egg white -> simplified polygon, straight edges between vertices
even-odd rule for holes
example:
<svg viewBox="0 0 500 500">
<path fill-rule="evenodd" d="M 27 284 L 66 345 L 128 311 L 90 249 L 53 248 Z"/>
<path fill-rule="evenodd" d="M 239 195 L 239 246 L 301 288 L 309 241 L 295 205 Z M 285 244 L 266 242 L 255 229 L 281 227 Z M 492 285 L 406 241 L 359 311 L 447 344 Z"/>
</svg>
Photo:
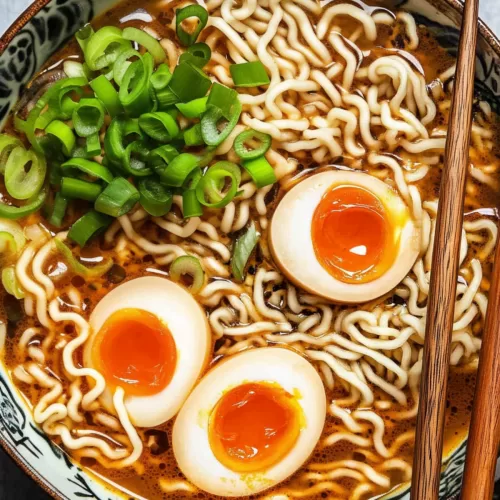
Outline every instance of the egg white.
<svg viewBox="0 0 500 500">
<path fill-rule="evenodd" d="M 84 356 L 85 365 L 93 368 L 92 351 L 94 341 L 102 325 L 114 312 L 127 308 L 136 308 L 150 312 L 162 321 L 169 329 L 174 340 L 177 352 L 177 361 L 174 375 L 166 388 L 156 394 L 143 396 L 126 395 L 125 406 L 133 424 L 138 427 L 154 427 L 171 419 L 179 410 L 194 385 L 200 376 L 208 360 L 211 347 L 211 339 L 209 327 L 204 313 L 193 297 L 182 287 L 164 278 L 156 277 L 141 277 L 120 285 L 109 293 L 97 304 L 90 317 L 91 335 L 86 345 Z M 110 412 L 113 408 L 111 389 L 107 387 L 101 398 L 101 402 Z"/>
<path fill-rule="evenodd" d="M 324 425 L 326 413 L 326 397 L 323 384 L 317 372 L 307 360 L 298 354 L 288 349 L 273 347 L 267 347 L 239 353 L 223 361 L 209 372 L 195 388 L 181 409 L 174 423 L 172 444 L 174 453 L 179 467 L 189 481 L 201 489 L 211 494 L 233 497 L 255 494 L 279 483 L 299 469 L 312 453 L 321 435 Z M 244 473 L 234 472 L 218 461 L 211 449 L 209 441 L 209 422 L 211 413 L 219 400 L 229 390 L 249 382 L 268 382 L 275 383 L 290 394 L 295 395 L 302 410 L 305 423 L 296 442 L 290 452 L 277 463 L 263 472 Z"/>
<path fill-rule="evenodd" d="M 410 215 L 409 209 L 393 189 L 382 181 L 365 173 L 345 171 L 327 171 L 309 177 L 292 188 L 281 200 L 272 218 L 270 232 L 270 246 L 274 259 L 289 279 L 302 288 L 333 301 L 345 303 L 356 303 L 369 301 L 383 295 L 388 292 L 404 279 L 418 257 L 420 246 L 420 232 Z M 364 283 L 345 283 L 333 277 L 321 264 L 316 257 L 311 235 L 311 229 L 314 212 L 325 194 L 337 185 L 354 185 L 368 190 L 382 202 L 395 227 L 394 239 L 399 241 L 392 265 L 385 273 L 372 281 Z"/>
</svg>

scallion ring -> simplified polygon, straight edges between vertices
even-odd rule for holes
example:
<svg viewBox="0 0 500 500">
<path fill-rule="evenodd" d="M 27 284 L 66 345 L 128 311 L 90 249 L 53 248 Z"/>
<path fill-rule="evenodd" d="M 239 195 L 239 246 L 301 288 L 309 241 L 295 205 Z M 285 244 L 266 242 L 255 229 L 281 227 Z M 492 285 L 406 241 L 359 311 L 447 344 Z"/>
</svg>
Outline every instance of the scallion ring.
<svg viewBox="0 0 500 500">
<path fill-rule="evenodd" d="M 229 204 L 235 196 L 237 192 L 241 178 L 241 173 L 236 165 L 230 162 L 223 161 L 215 164 L 209 168 L 196 187 L 196 192 L 198 200 L 202 205 L 212 208 L 222 208 Z M 228 180 L 230 184 L 224 192 Z"/>
<path fill-rule="evenodd" d="M 260 132 L 250 129 L 252 130 L 247 130 L 239 134 L 235 139 L 233 147 L 236 154 L 243 160 L 249 160 L 257 158 L 264 155 L 270 148 L 272 139 L 270 135 Z"/>
<path fill-rule="evenodd" d="M 26 150 L 20 146 L 12 150 L 5 166 L 5 187 L 10 196 L 18 200 L 26 200 L 33 197 L 41 190 L 46 177 L 47 169 L 45 158 L 32 149 Z"/>
<path fill-rule="evenodd" d="M 181 114 L 187 118 L 200 118 L 207 109 L 208 96 L 195 99 L 186 103 L 178 103 L 174 106 L 179 110 Z"/>
<path fill-rule="evenodd" d="M 98 212 L 106 214 L 113 217 L 119 217 L 129 212 L 140 199 L 140 195 L 136 188 L 126 179 L 122 177 L 116 177 L 103 191 L 96 200 L 95 204 L 95 208 Z"/>
<path fill-rule="evenodd" d="M 169 274 L 171 280 L 178 283 L 182 282 L 182 277 L 188 275 L 192 281 L 191 285 L 187 287 L 191 294 L 195 295 L 203 288 L 205 280 L 205 274 L 199 260 L 192 256 L 187 255 L 176 258 L 170 266 Z"/>
<path fill-rule="evenodd" d="M 151 77 L 151 85 L 156 91 L 164 89 L 169 83 L 172 77 L 172 74 L 168 66 L 169 65 L 162 63 L 156 70 Z"/>
<path fill-rule="evenodd" d="M 127 69 L 124 75 L 119 91 L 119 99 L 124 108 L 130 116 L 137 117 L 144 113 L 152 110 L 153 106 L 153 102 L 150 95 L 150 79 L 153 72 L 154 63 L 153 58 L 148 52 L 139 59 L 131 64 Z"/>
<path fill-rule="evenodd" d="M 139 117 L 139 125 L 143 132 L 153 139 L 161 143 L 165 143 L 169 142 L 176 137 L 179 132 L 179 128 L 174 118 L 169 113 L 163 112 L 153 112 L 151 113 L 145 113 Z"/>
<path fill-rule="evenodd" d="M 123 107 L 120 101 L 118 93 L 113 86 L 104 75 L 101 75 L 90 82 L 90 86 L 94 92 L 96 96 L 102 103 L 112 118 L 115 117 L 123 112 Z"/>
<path fill-rule="evenodd" d="M 95 266 L 90 268 L 83 265 L 74 255 L 70 248 L 66 245 L 58 238 L 54 238 L 55 246 L 65 259 L 71 270 L 76 274 L 85 278 L 97 278 L 102 276 L 109 271 L 113 264 L 113 259 L 107 259 Z"/>
<path fill-rule="evenodd" d="M 182 45 L 187 46 L 193 45 L 196 41 L 200 33 L 206 25 L 208 21 L 208 14 L 207 10 L 199 5 L 189 5 L 181 9 L 176 10 L 176 33 Z M 191 33 L 184 30 L 182 23 L 186 20 L 193 17 L 198 19 L 198 23 Z"/>
<path fill-rule="evenodd" d="M 72 158 L 61 165 L 62 175 L 76 177 L 80 173 L 102 180 L 107 183 L 111 182 L 113 178 L 113 175 L 109 169 L 99 163 L 82 158 Z"/>
<path fill-rule="evenodd" d="M 235 86 L 240 87 L 253 87 L 270 84 L 270 80 L 265 67 L 260 61 L 246 62 L 248 63 L 234 64 L 230 65 L 229 69 Z"/>
<path fill-rule="evenodd" d="M 84 215 L 73 224 L 68 233 L 68 238 L 75 242 L 82 247 L 86 245 L 91 238 L 107 228 L 111 223 L 113 219 L 106 215 L 92 210 Z"/>
<path fill-rule="evenodd" d="M 131 44 L 129 40 L 124 39 L 122 31 L 119 28 L 111 26 L 105 26 L 93 34 L 88 41 L 84 50 L 85 60 L 89 67 L 92 71 L 101 70 L 109 66 L 114 63 L 119 53 L 124 50 L 131 48 Z"/>
<path fill-rule="evenodd" d="M 210 107 L 201 119 L 201 129 L 203 138 L 206 144 L 210 146 L 217 146 L 223 142 L 227 138 L 238 122 L 239 118 L 241 114 L 242 106 L 238 99 L 233 105 L 230 116 L 222 131 L 219 128 L 219 123 L 224 117 L 222 110 L 217 107 Z"/>
<path fill-rule="evenodd" d="M 5 134 L 0 134 L 0 174 L 4 174 L 7 161 L 12 151 L 18 147 L 23 147 L 21 140 L 13 136 Z"/>
<path fill-rule="evenodd" d="M 102 190 L 102 185 L 73 178 L 67 177 L 63 177 L 61 180 L 61 193 L 64 197 L 76 199 L 80 199 L 93 202 L 98 198 Z"/>
<path fill-rule="evenodd" d="M 166 54 L 164 50 L 159 41 L 143 30 L 132 27 L 126 27 L 123 31 L 123 38 L 127 40 L 133 41 L 144 47 L 153 57 L 156 64 L 162 63 L 166 59 Z"/>
<path fill-rule="evenodd" d="M 173 197 L 171 192 L 157 180 L 151 177 L 139 179 L 138 188 L 140 195 L 140 201 L 141 205 L 149 214 L 157 217 L 161 217 L 165 215 L 169 212 L 172 205 Z"/>
<path fill-rule="evenodd" d="M 183 204 L 183 216 L 185 219 L 193 217 L 198 217 L 203 215 L 203 207 L 198 200 L 195 189 L 185 189 L 182 194 Z"/>
<path fill-rule="evenodd" d="M 242 163 L 243 168 L 249 173 L 257 187 L 259 189 L 266 186 L 271 185 L 277 182 L 276 174 L 275 174 L 274 170 L 265 157 L 262 156 L 257 158 L 248 160 L 244 160 Z"/>
<path fill-rule="evenodd" d="M 188 62 L 181 62 L 175 69 L 168 87 L 178 98 L 180 102 L 188 102 L 198 98 L 204 97 L 212 84 L 210 78 L 199 68 Z"/>
<path fill-rule="evenodd" d="M 52 225 L 58 228 L 62 227 L 63 220 L 65 216 L 68 205 L 68 198 L 64 197 L 61 192 L 57 192 L 55 196 L 50 216 L 48 218 L 48 222 Z"/>
<path fill-rule="evenodd" d="M 198 158 L 192 154 L 186 153 L 182 153 L 172 159 L 165 169 L 162 171 L 157 171 L 163 183 L 168 186 L 177 187 L 181 187 L 194 169 L 198 168 Z"/>
<path fill-rule="evenodd" d="M 3 202 L 0 202 L 0 217 L 8 219 L 19 219 L 27 216 L 37 211 L 41 208 L 45 201 L 47 196 L 47 190 L 42 190 L 28 200 L 26 204 L 22 206 L 18 206 L 8 205 Z"/>
<path fill-rule="evenodd" d="M 6 292 L 14 297 L 19 300 L 25 298 L 25 293 L 20 284 L 17 278 L 15 271 L 15 266 L 13 265 L 2 269 L 1 280 L 3 286 Z"/>
<path fill-rule="evenodd" d="M 98 133 L 104 124 L 105 110 L 103 106 L 99 100 L 94 98 L 85 98 L 80 100 L 77 107 L 74 109 L 72 118 L 75 131 L 80 137 L 85 137 L 85 138 Z"/>
</svg>

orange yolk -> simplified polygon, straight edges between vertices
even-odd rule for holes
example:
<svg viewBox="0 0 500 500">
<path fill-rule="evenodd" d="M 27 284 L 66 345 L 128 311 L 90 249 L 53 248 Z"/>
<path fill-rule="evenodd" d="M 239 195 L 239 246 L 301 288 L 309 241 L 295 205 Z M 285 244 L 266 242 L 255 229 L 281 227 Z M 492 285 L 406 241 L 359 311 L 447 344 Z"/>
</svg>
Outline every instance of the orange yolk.
<svg viewBox="0 0 500 500">
<path fill-rule="evenodd" d="M 175 342 L 168 328 L 154 315 L 144 310 L 129 308 L 116 311 L 106 321 L 101 328 L 96 338 L 93 349 L 94 364 L 99 368 L 106 380 L 111 386 L 124 388 L 127 395 L 135 395 L 142 396 L 156 394 L 165 388 L 169 383 L 174 375 L 177 358 Z"/>
<path fill-rule="evenodd" d="M 391 225 L 384 207 L 381 201 L 369 191 L 357 186 L 337 186 L 327 192 L 320 202 L 313 215 L 311 236 L 316 256 L 321 264 L 334 278 L 347 283 L 356 283 L 372 281 L 382 274 L 390 267 L 393 250 L 390 246 L 392 230 Z"/>
<path fill-rule="evenodd" d="M 209 440 L 211 448 L 215 456 L 220 462 L 233 471 L 247 473 L 261 471 L 280 461 L 293 447 L 300 433 L 300 424 L 302 411 L 295 398 L 278 386 L 265 383 L 247 383 L 230 390 L 224 394 L 215 407 L 210 418 Z"/>
</svg>

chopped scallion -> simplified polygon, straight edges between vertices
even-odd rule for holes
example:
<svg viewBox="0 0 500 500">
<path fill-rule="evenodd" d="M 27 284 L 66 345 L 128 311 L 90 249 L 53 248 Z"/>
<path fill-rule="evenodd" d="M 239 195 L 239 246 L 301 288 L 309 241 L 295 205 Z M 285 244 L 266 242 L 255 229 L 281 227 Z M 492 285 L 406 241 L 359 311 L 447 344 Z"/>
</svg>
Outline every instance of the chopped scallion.
<svg viewBox="0 0 500 500">
<path fill-rule="evenodd" d="M 265 67 L 259 60 L 250 62 L 230 65 L 229 69 L 235 86 L 240 87 L 253 87 L 270 84 L 270 80 Z"/>
</svg>

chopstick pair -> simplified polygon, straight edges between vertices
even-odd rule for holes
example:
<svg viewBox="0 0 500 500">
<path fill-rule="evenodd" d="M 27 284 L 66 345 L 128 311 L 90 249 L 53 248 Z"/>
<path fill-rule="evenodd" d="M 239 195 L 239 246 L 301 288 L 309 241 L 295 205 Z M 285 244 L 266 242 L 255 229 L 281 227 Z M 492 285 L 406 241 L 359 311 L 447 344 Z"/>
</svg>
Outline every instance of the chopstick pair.
<svg viewBox="0 0 500 500">
<path fill-rule="evenodd" d="M 469 161 L 469 148 L 471 129 L 478 19 L 478 0 L 467 0 L 464 9 L 445 153 L 432 263 L 424 349 L 414 454 L 411 496 L 413 500 L 438 500 L 442 460 L 445 408 L 447 389 L 452 325 L 453 325 L 466 178 Z M 493 480 L 500 435 L 500 245 L 497 244 L 488 311 L 483 336 L 483 341 L 474 402 L 463 485 L 462 500 L 492 500 Z"/>
</svg>

